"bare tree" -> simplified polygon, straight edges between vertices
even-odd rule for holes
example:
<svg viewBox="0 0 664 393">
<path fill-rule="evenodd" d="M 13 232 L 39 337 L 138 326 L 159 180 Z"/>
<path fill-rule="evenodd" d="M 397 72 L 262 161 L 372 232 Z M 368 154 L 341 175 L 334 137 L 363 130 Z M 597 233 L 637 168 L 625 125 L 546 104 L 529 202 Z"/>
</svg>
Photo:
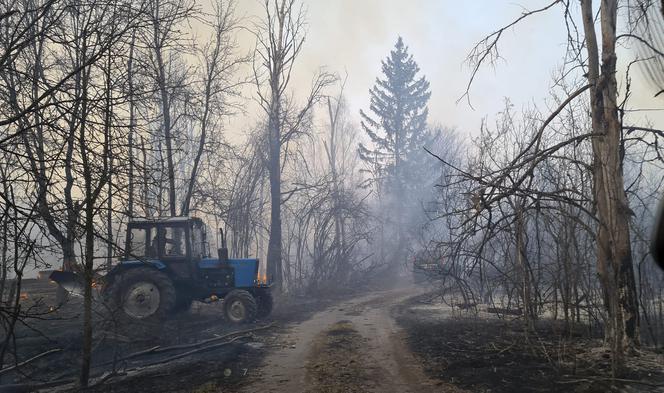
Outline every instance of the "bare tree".
<svg viewBox="0 0 664 393">
<path fill-rule="evenodd" d="M 202 95 L 203 99 L 201 114 L 198 118 L 200 125 L 200 134 L 198 138 L 198 147 L 193 162 L 182 204 L 181 215 L 188 215 L 202 157 L 208 140 L 208 134 L 215 124 L 214 120 L 231 113 L 232 103 L 228 101 L 231 96 L 238 96 L 237 88 L 242 82 L 233 78 L 238 66 L 247 60 L 236 55 L 237 45 L 232 36 L 233 31 L 239 26 L 234 14 L 235 6 L 234 0 L 227 3 L 221 2 L 215 6 L 215 19 L 212 24 L 214 31 L 212 38 L 202 51 L 202 56 L 204 64 L 203 87 Z"/>
<path fill-rule="evenodd" d="M 614 352 L 614 368 L 617 372 L 622 367 L 620 354 L 638 345 L 639 323 L 639 313 L 633 267 L 629 222 L 632 215 L 627 199 L 624 186 L 623 167 L 621 158 L 622 128 L 618 110 L 618 93 L 616 77 L 616 30 L 618 1 L 603 1 L 600 8 L 600 20 L 602 44 L 601 60 L 596 36 L 592 1 L 584 0 L 582 4 L 582 15 L 588 55 L 588 76 L 593 133 L 599 134 L 591 139 L 593 148 L 594 200 L 596 204 L 598 221 L 597 240 L 597 250 L 598 271 L 603 285 L 605 301 L 610 317 L 610 324 L 607 328 Z"/>
<path fill-rule="evenodd" d="M 152 32 L 146 32 L 144 39 L 151 51 L 151 66 L 155 82 L 158 90 L 162 124 L 161 129 L 165 146 L 168 205 L 170 216 L 177 216 L 176 179 L 173 143 L 173 129 L 176 119 L 173 114 L 174 106 L 174 91 L 182 87 L 182 81 L 185 77 L 176 73 L 176 69 L 183 71 L 174 63 L 178 61 L 177 51 L 183 48 L 181 44 L 182 37 L 179 30 L 182 23 L 194 13 L 194 4 L 188 0 L 154 0 L 149 2 L 149 12 Z"/>
<path fill-rule="evenodd" d="M 632 34 L 618 34 L 618 0 L 602 0 L 599 5 L 599 25 L 596 20 L 597 9 L 593 9 L 593 0 L 581 0 L 581 21 L 576 21 L 569 1 L 556 0 L 539 9 L 525 12 L 512 23 L 488 36 L 476 45 L 469 57 L 472 68 L 471 85 L 480 66 L 495 59 L 497 55 L 497 44 L 503 32 L 529 16 L 549 10 L 557 6 L 562 7 L 569 30 L 568 56 L 569 64 L 584 70 L 587 82 L 568 94 L 541 124 L 525 146 L 504 166 L 481 177 L 482 188 L 477 195 L 481 206 L 491 206 L 503 199 L 527 189 L 534 170 L 551 157 L 555 157 L 560 150 L 588 140 L 592 148 L 592 212 L 587 211 L 596 217 L 596 258 L 607 319 L 605 334 L 613 352 L 613 371 L 617 376 L 623 370 L 623 354 L 639 345 L 639 310 L 632 257 L 630 223 L 633 212 L 629 206 L 624 179 L 625 134 L 621 115 L 626 101 L 618 102 L 616 42 L 621 39 L 644 40 Z M 547 146 L 545 132 L 566 108 L 586 92 L 589 100 L 591 129 L 588 133 L 564 139 L 559 143 Z M 522 169 L 521 174 L 513 175 L 516 169 Z M 572 38 L 582 34 L 583 40 Z M 582 33 L 578 31 L 577 26 L 582 26 Z M 566 203 L 575 203 L 571 198 Z"/>
<path fill-rule="evenodd" d="M 294 64 L 303 47 L 305 36 L 305 15 L 302 7 L 296 7 L 296 0 L 265 0 L 264 7 L 265 15 L 263 21 L 253 29 L 257 42 L 254 57 L 254 78 L 258 95 L 258 100 L 267 117 L 268 167 L 271 199 L 270 234 L 267 256 L 268 272 L 278 289 L 282 283 L 282 233 L 281 216 L 282 194 L 281 186 L 282 160 L 282 146 L 288 146 L 288 142 L 305 131 L 302 127 L 314 105 L 320 99 L 323 88 L 333 82 L 335 78 L 323 71 L 314 77 L 311 89 L 302 106 L 298 108 L 287 98 Z"/>
</svg>

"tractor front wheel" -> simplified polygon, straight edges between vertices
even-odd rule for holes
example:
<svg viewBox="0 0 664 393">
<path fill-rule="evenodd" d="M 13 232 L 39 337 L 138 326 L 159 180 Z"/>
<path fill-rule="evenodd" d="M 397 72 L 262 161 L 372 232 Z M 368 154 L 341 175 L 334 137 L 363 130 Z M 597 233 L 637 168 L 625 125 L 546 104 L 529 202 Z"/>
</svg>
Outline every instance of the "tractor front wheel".
<svg viewBox="0 0 664 393">
<path fill-rule="evenodd" d="M 253 321 L 256 317 L 257 309 L 257 304 L 255 299 L 252 294 L 244 290 L 233 290 L 224 297 L 222 306 L 223 308 L 224 316 L 230 323 L 239 324 Z"/>
</svg>

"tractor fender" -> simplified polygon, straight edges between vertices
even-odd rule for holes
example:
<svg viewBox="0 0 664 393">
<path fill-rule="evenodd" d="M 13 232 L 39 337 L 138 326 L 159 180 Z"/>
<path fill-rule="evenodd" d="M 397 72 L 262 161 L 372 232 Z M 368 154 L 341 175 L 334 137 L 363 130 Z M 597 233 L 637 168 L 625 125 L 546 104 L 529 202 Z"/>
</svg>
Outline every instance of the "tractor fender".
<svg viewBox="0 0 664 393">
<path fill-rule="evenodd" d="M 162 271 L 166 269 L 166 265 L 162 262 L 158 260 L 148 260 L 144 261 L 138 260 L 129 260 L 127 261 L 121 261 L 112 268 L 104 277 L 104 288 L 110 287 L 116 277 L 122 273 L 130 269 L 141 267 L 145 267 L 154 268 L 155 270 Z"/>
</svg>

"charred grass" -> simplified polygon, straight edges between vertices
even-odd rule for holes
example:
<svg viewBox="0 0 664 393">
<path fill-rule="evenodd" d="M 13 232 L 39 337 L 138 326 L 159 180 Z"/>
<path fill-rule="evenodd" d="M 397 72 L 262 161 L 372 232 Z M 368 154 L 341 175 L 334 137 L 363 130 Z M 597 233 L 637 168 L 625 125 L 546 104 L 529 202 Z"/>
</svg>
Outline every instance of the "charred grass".
<svg viewBox="0 0 664 393">
<path fill-rule="evenodd" d="M 492 315 L 479 315 L 448 313 L 442 317 L 428 308 L 418 307 L 425 297 L 417 297 L 395 310 L 398 323 L 406 330 L 408 344 L 424 364 L 426 372 L 433 378 L 450 383 L 473 392 L 585 392 L 594 393 L 618 391 L 641 392 L 664 391 L 664 362 L 662 356 L 653 352 L 643 351 L 628 360 L 629 372 L 622 381 L 612 380 L 610 376 L 611 367 L 610 354 L 602 345 L 602 341 L 597 337 L 589 337 L 583 328 L 565 331 L 559 321 L 544 320 L 537 323 L 533 331 L 526 331 L 520 319 L 499 319 Z"/>
<path fill-rule="evenodd" d="M 221 319 L 219 305 L 194 304 L 192 310 L 169 319 L 162 324 L 154 326 L 140 325 L 123 325 L 99 319 L 96 324 L 92 374 L 94 386 L 85 391 L 114 392 L 149 392 L 236 391 L 250 381 L 267 350 L 277 339 L 276 333 L 287 325 L 309 318 L 312 314 L 325 308 L 342 298 L 330 296 L 324 300 L 314 297 L 293 297 L 277 299 L 274 311 L 269 317 L 255 325 L 234 326 Z M 5 373 L 0 380 L 0 391 L 11 387 L 17 391 L 31 391 L 40 386 L 53 385 L 52 389 L 67 390 L 66 382 L 76 383 L 78 375 L 81 349 L 80 345 L 81 315 L 82 306 L 79 298 L 73 298 L 62 308 L 49 311 L 49 304 L 54 304 L 54 287 L 34 288 L 27 286 L 31 299 L 38 299 L 44 311 L 38 318 L 28 320 L 16 330 L 16 347 L 18 351 L 18 362 L 52 348 L 61 348 L 60 352 L 47 356 L 11 372 Z M 247 329 L 275 322 L 274 328 L 254 333 L 249 338 L 236 341 L 220 348 L 203 352 L 155 367 L 147 367 L 139 372 L 126 374 L 124 370 L 142 368 L 144 362 L 149 363 L 160 360 L 158 356 L 150 355 L 126 361 L 116 361 L 127 355 L 152 348 L 196 343 L 226 334 L 235 330 Z M 95 382 L 106 378 L 103 383 Z M 14 361 L 10 356 L 9 365 Z"/>
</svg>

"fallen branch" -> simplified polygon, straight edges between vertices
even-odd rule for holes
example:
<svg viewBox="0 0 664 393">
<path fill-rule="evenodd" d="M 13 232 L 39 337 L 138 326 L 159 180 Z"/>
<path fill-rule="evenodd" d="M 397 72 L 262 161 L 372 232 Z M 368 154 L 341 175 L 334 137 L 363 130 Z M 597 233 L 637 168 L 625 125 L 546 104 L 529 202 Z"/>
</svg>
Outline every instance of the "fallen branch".
<svg viewBox="0 0 664 393">
<path fill-rule="evenodd" d="M 43 357 L 54 353 L 60 352 L 63 350 L 60 348 L 55 348 L 41 353 L 13 366 L 5 368 L 1 370 L 0 371 L 0 375 L 1 375 L 12 370 L 26 365 L 34 361 Z"/>
<path fill-rule="evenodd" d="M 631 384 L 639 384 L 651 387 L 664 387 L 664 384 L 656 384 L 639 380 L 625 379 L 620 378 L 602 377 L 595 378 L 593 377 L 586 378 L 576 379 L 571 380 L 561 381 L 556 381 L 556 383 L 561 384 L 587 383 L 593 383 L 599 381 L 609 381 L 626 383 Z"/>
<path fill-rule="evenodd" d="M 76 379 L 70 378 L 64 379 L 59 379 L 48 382 L 40 383 L 33 383 L 11 384 L 0 385 L 0 393 L 32 392 L 41 391 L 39 390 L 48 389 L 47 391 L 53 391 L 54 388 L 61 388 L 64 386 L 69 385 L 73 388 L 75 388 Z"/>
<path fill-rule="evenodd" d="M 231 344 L 240 339 L 251 337 L 250 333 L 245 335 L 234 337 L 230 340 L 200 348 L 193 349 L 193 350 L 177 354 L 167 358 L 159 360 L 155 362 L 121 372 L 111 372 L 101 377 L 93 386 L 98 386 L 105 383 L 109 380 L 118 377 L 130 378 L 143 371 L 151 367 L 170 362 L 201 352 L 204 352 Z M 240 333 L 241 332 L 234 332 L 224 336 L 204 341 L 209 342 Z M 245 332 L 248 332 L 265 329 L 275 324 L 271 324 L 259 328 L 246 330 Z M 158 353 L 151 347 L 149 350 L 137 352 L 137 354 L 144 353 L 151 353 L 149 354 Z M 165 350 L 170 350 L 174 347 L 161 348 Z M 203 342 L 191 345 L 201 346 Z M 180 344 L 176 347 L 182 347 Z"/>
<path fill-rule="evenodd" d="M 497 353 L 498 354 L 500 355 L 516 346 L 517 342 L 518 341 L 515 341 L 508 346 L 502 349 L 499 349 L 492 341 L 491 345 Z"/>
<path fill-rule="evenodd" d="M 148 349 L 136 352 L 129 355 L 123 358 L 116 360 L 118 361 L 122 361 L 126 360 L 143 355 L 148 354 L 155 353 L 155 351 L 159 350 L 162 346 L 158 345 Z"/>
<path fill-rule="evenodd" d="M 242 336 L 238 336 L 224 342 L 215 344 L 178 354 L 152 363 L 126 370 L 122 372 L 112 372 L 102 376 L 93 386 L 98 386 L 116 377 L 123 377 L 123 379 L 134 377 L 149 368 L 173 361 L 193 354 L 214 349 L 228 345 L 240 339 L 251 337 L 251 335 L 247 334 Z"/>
<path fill-rule="evenodd" d="M 224 342 L 207 346 L 182 353 L 163 359 L 145 366 L 143 367 L 149 367 L 169 362 L 197 353 L 202 352 L 224 346 L 232 343 L 240 339 L 251 337 L 251 335 L 247 334 L 246 335 L 238 336 Z"/>
<path fill-rule="evenodd" d="M 271 323 L 267 325 L 245 330 L 235 331 L 227 334 L 190 344 L 182 344 L 165 347 L 157 346 L 144 350 L 133 353 L 119 359 L 100 364 L 99 366 L 102 366 L 132 359 L 145 355 L 158 354 L 174 350 L 196 348 L 209 343 L 222 340 L 232 336 L 245 334 L 267 329 L 275 326 L 275 323 Z"/>
</svg>

